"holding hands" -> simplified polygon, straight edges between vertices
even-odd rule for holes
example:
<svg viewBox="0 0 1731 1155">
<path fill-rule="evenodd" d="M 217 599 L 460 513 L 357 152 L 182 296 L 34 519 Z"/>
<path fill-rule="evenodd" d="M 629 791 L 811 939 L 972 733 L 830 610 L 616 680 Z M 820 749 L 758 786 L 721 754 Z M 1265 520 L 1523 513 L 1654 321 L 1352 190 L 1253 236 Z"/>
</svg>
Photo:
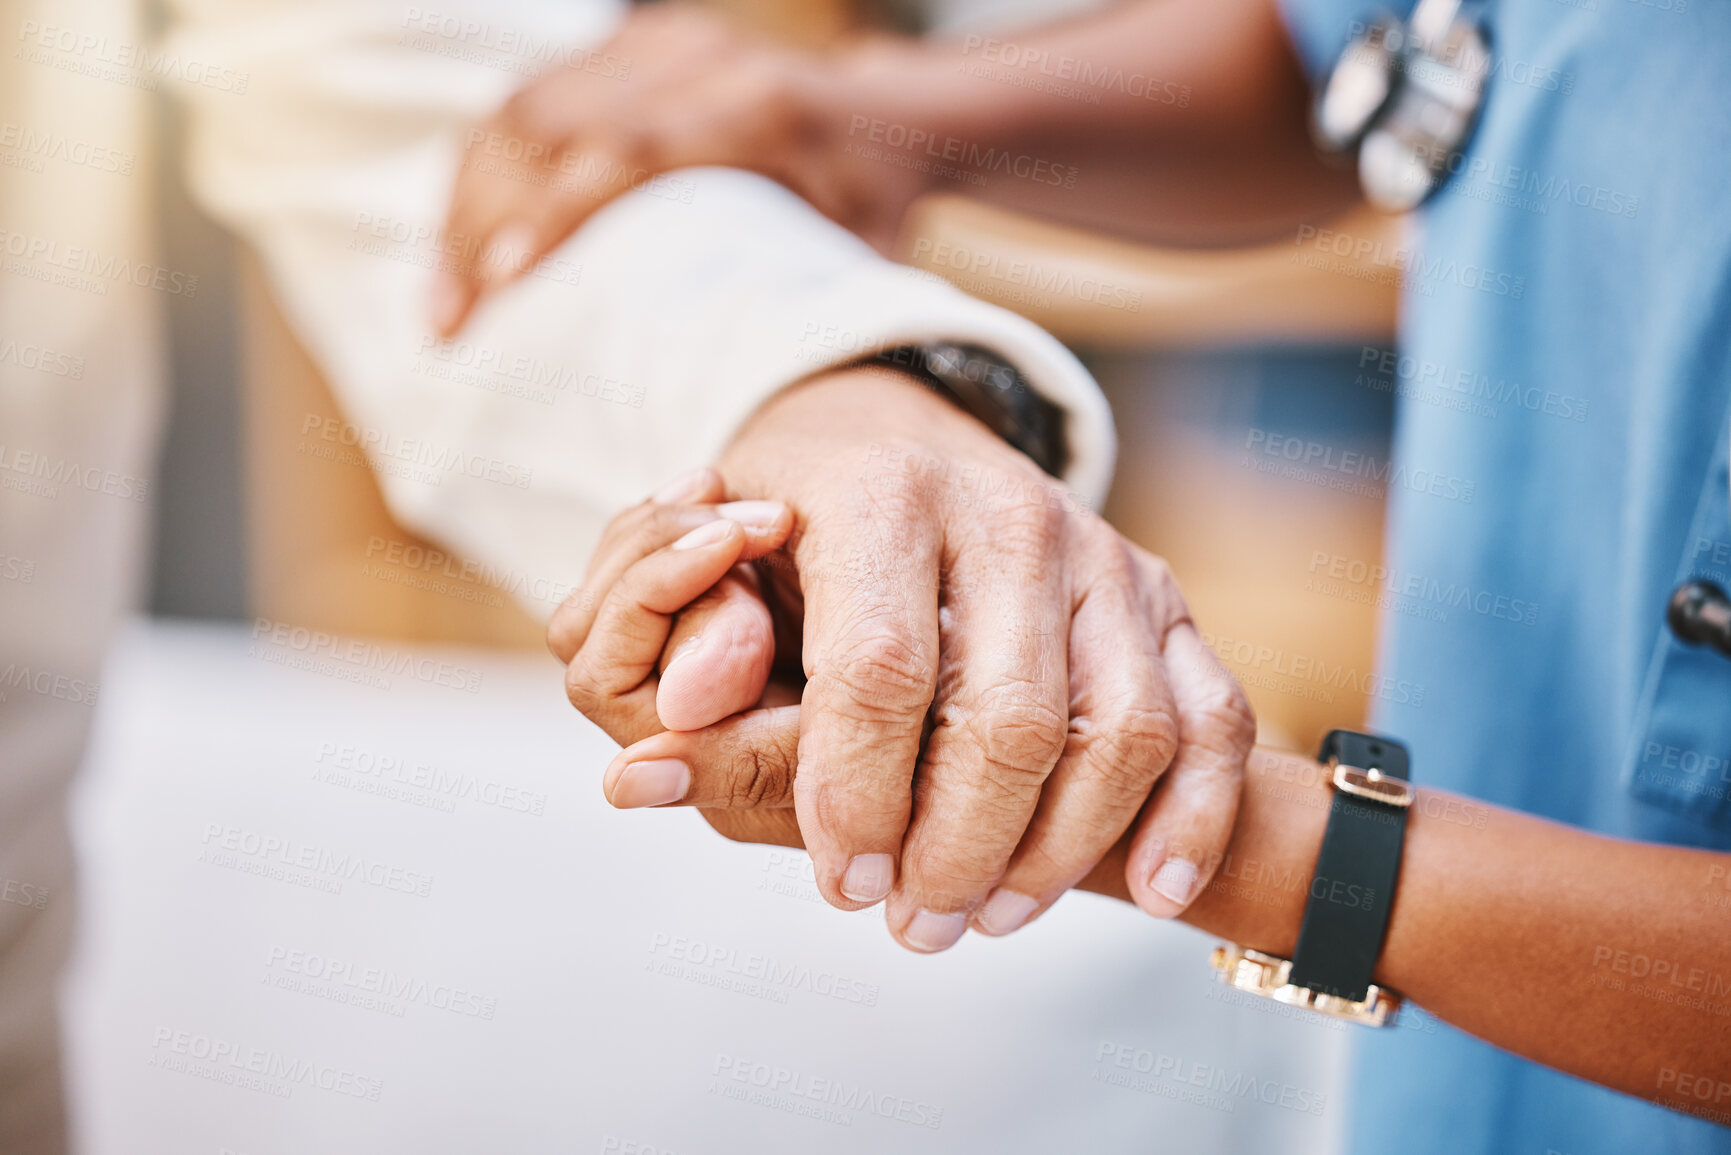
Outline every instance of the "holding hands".
<svg viewBox="0 0 1731 1155">
<path fill-rule="evenodd" d="M 1167 566 L 1125 540 L 981 424 L 902 374 L 860 368 L 825 375 L 775 397 L 741 432 L 716 470 L 694 473 L 614 520 L 595 554 L 584 587 L 556 613 L 548 632 L 574 704 L 624 746 L 602 783 L 614 806 L 695 805 L 728 837 L 807 847 L 825 900 L 849 910 L 887 900 L 886 922 L 902 945 L 925 952 L 947 949 L 970 927 L 992 935 L 1016 930 L 1085 878 L 1134 824 L 1123 886 L 1147 913 L 1170 918 L 1189 906 L 1222 856 L 1231 833 L 1255 727 L 1241 690 L 1202 644 Z"/>
</svg>

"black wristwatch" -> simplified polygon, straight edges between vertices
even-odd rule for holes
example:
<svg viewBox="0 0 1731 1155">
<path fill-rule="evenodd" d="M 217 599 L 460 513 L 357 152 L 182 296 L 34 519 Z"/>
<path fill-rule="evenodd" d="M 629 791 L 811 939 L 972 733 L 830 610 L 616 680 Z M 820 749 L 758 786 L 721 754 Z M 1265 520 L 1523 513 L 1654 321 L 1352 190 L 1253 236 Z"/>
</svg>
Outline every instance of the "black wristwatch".
<svg viewBox="0 0 1731 1155">
<path fill-rule="evenodd" d="M 950 343 L 902 346 L 879 353 L 865 362 L 904 370 L 981 421 L 1055 478 L 1069 465 L 1064 411 L 1032 388 L 1013 365 L 983 347 Z"/>
<path fill-rule="evenodd" d="M 1409 808 L 1413 800 L 1408 752 L 1401 743 L 1379 736 L 1335 729 L 1325 737 L 1319 758 L 1326 768 L 1333 791 L 1332 807 L 1312 880 L 1294 956 L 1289 960 L 1234 946 L 1217 947 L 1213 963 L 1224 981 L 1238 989 L 1378 1027 L 1392 1023 L 1400 1005 L 1399 996 L 1371 982 L 1385 937 L 1399 875 Z"/>
</svg>

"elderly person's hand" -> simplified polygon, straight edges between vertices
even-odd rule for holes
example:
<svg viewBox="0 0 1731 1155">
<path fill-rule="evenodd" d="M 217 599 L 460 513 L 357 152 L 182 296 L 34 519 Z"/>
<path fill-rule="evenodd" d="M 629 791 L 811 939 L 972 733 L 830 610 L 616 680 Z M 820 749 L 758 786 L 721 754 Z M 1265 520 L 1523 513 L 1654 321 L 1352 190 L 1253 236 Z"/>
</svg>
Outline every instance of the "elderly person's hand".
<svg viewBox="0 0 1731 1155">
<path fill-rule="evenodd" d="M 438 276 L 432 306 L 434 326 L 447 337 L 459 328 L 479 298 L 526 272 L 609 200 L 633 189 L 676 192 L 657 177 L 676 168 L 720 164 L 761 172 L 801 194 L 817 208 L 884 249 L 892 242 L 903 210 L 928 182 L 914 171 L 863 159 L 847 147 L 850 122 L 838 87 L 845 82 L 828 58 L 755 39 L 713 13 L 671 3 L 631 9 L 613 38 L 576 64 L 550 72 L 526 85 L 496 115 L 470 132 L 448 215 L 447 233 L 474 243 L 480 262 Z"/>
<path fill-rule="evenodd" d="M 733 507 L 780 533 L 784 505 L 798 521 L 790 541 L 757 566 L 764 590 L 723 583 L 673 625 L 671 615 L 746 556 L 732 530 L 706 547 L 718 550 L 715 572 L 697 588 L 659 586 L 657 553 L 724 496 L 713 474 L 695 480 L 691 491 L 627 512 L 609 533 L 583 590 L 556 614 L 548 633 L 574 703 L 628 747 L 608 773 L 613 802 L 747 809 L 790 792 L 821 893 L 835 906 L 854 910 L 888 897 L 887 923 L 904 946 L 927 951 L 948 948 L 968 926 L 1003 934 L 1027 922 L 1085 876 L 1140 815 L 1125 878 L 1131 897 L 1149 913 L 1168 918 L 1184 909 L 1206 882 L 1229 840 L 1254 724 L 1240 689 L 1203 646 L 1165 564 L 1130 544 L 983 425 L 905 376 L 882 369 L 854 369 L 821 376 L 774 397 L 742 430 L 719 465 L 736 496 L 781 504 Z M 730 713 L 761 699 L 775 656 L 793 657 L 790 631 L 776 645 L 775 626 L 800 626 L 801 704 Z"/>
</svg>

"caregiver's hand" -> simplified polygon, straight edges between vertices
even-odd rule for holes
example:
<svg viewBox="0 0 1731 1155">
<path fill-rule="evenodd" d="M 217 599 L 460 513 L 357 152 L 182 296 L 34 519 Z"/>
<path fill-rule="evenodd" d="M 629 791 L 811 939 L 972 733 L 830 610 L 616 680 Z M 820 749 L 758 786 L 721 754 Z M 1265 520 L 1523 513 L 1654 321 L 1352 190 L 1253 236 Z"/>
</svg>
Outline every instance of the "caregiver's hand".
<svg viewBox="0 0 1731 1155">
<path fill-rule="evenodd" d="M 861 368 L 827 375 L 779 394 L 741 431 L 720 467 L 739 495 L 785 502 L 801 519 L 786 555 L 803 596 L 802 707 L 749 713 L 694 732 L 669 732 L 638 740 L 609 770 L 616 787 L 653 763 L 655 774 L 687 782 L 686 803 L 709 807 L 752 806 L 785 791 L 788 780 L 821 893 L 835 905 L 852 910 L 889 897 L 887 924 L 905 946 L 944 950 L 969 926 L 1002 934 L 1027 921 L 1086 875 L 1141 812 L 1125 882 L 1139 906 L 1161 917 L 1179 913 L 1206 882 L 1230 835 L 1253 725 L 1243 694 L 1203 647 L 1165 564 L 1128 543 L 982 425 L 904 376 Z M 592 613 L 562 609 L 549 630 L 555 652 L 586 670 Z M 594 686 L 572 686 L 573 701 L 624 742 L 641 738 L 641 712 L 632 733 L 608 726 Z M 597 563 L 597 570 L 627 572 L 630 558 Z M 587 588 L 584 596 L 611 606 L 619 596 Z"/>
<path fill-rule="evenodd" d="M 479 299 L 532 268 L 611 198 L 636 189 L 678 197 L 680 186 L 657 178 L 675 168 L 722 164 L 764 173 L 795 191 L 833 218 L 883 247 L 893 240 L 903 209 L 930 181 L 921 173 L 856 157 L 846 146 L 855 105 L 838 92 L 845 79 L 833 60 L 750 36 L 717 14 L 671 3 L 631 8 L 613 38 L 573 66 L 554 70 L 524 86 L 501 110 L 470 133 L 448 216 L 446 234 L 473 242 L 485 259 L 438 276 L 432 306 L 434 326 L 446 337 L 455 333 Z"/>
</svg>

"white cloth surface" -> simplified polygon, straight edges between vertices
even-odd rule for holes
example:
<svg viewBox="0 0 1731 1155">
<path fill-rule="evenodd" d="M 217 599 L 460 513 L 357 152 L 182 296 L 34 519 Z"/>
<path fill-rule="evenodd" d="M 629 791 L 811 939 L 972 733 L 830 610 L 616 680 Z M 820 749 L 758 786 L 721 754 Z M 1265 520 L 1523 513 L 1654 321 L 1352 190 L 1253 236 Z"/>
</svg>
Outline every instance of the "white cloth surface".
<svg viewBox="0 0 1731 1155">
<path fill-rule="evenodd" d="M 769 180 L 732 170 L 676 172 L 607 206 L 542 266 L 497 299 L 449 349 L 432 342 L 426 315 L 432 265 L 470 246 L 440 231 L 467 129 L 539 67 L 546 43 L 598 44 L 620 11 L 613 3 L 442 4 L 435 20 L 387 0 L 335 4 L 302 0 L 178 0 L 169 48 L 189 58 L 216 59 L 247 80 L 243 97 L 207 86 L 177 86 L 190 115 L 189 184 L 202 203 L 258 251 L 288 317 L 332 384 L 357 437 L 419 467 L 379 471 L 389 506 L 400 521 L 483 562 L 542 579 L 575 579 L 607 518 L 683 470 L 712 460 L 742 420 L 768 396 L 807 375 L 887 347 L 941 338 L 987 345 L 1014 362 L 1036 387 L 1066 408 L 1073 462 L 1065 479 L 1086 501 L 1099 502 L 1110 477 L 1114 448 L 1109 411 L 1089 375 L 1063 346 L 1027 321 L 884 258 Z"/>
<path fill-rule="evenodd" d="M 1326 1152 L 1335 1140 L 1341 1032 L 1285 1007 L 1231 1005 L 1207 968 L 1205 936 L 1093 895 L 1070 895 L 1035 926 L 1001 941 L 971 936 L 944 956 L 918 957 L 895 946 L 873 912 L 845 916 L 818 900 L 803 854 L 724 842 L 690 812 L 612 812 L 597 789 L 612 744 L 568 709 L 549 661 L 385 646 L 357 658 L 252 639 L 247 629 L 138 623 L 109 663 L 95 741 L 73 812 L 84 886 L 81 952 L 69 986 L 71 1064 L 86 1155 L 553 1152 L 857 1152 Z M 393 671 L 429 656 L 449 664 Z M 1319 1115 L 1292 1108 L 1321 1095 Z"/>
<path fill-rule="evenodd" d="M 138 604 L 150 514 L 149 495 L 162 402 L 159 322 L 164 294 L 176 287 L 158 261 L 150 222 L 149 73 L 115 61 L 145 42 L 134 0 L 15 0 L 0 7 L 0 374 L 0 1151 L 50 1155 L 63 1149 L 62 1118 L 54 990 L 74 919 L 73 867 L 62 807 L 100 695 L 100 663 L 112 628 Z"/>
</svg>

